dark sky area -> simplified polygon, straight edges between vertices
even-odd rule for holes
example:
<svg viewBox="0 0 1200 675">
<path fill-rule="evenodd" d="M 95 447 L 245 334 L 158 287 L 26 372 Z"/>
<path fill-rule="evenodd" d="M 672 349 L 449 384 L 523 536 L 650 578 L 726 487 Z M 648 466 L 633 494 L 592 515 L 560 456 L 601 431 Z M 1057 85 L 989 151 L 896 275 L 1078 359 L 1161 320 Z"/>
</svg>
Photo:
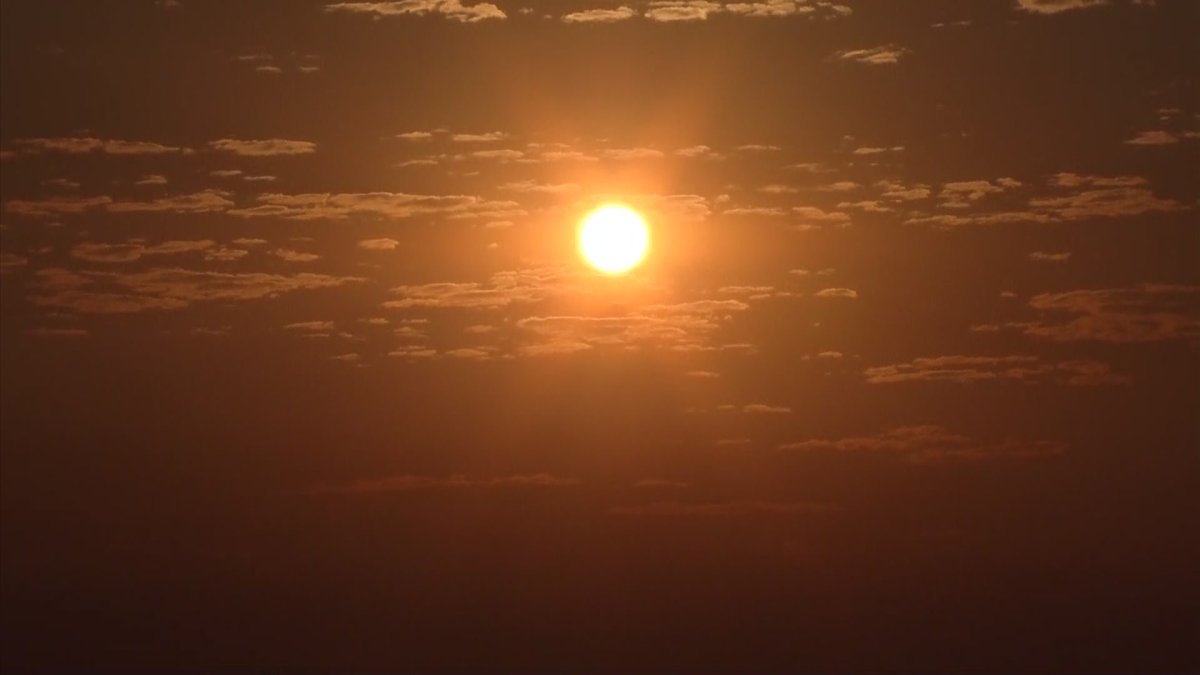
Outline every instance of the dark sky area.
<svg viewBox="0 0 1200 675">
<path fill-rule="evenodd" d="M 0 512 L 4 671 L 679 672 L 1183 672 L 1200 670 L 1200 216 L 1200 4 L 1189 0 L 685 0 L 115 1 L 4 0 L 0 8 Z M 613 276 L 589 267 L 575 244 L 580 219 L 606 203 L 632 207 L 647 221 L 652 245 L 640 266 Z"/>
</svg>

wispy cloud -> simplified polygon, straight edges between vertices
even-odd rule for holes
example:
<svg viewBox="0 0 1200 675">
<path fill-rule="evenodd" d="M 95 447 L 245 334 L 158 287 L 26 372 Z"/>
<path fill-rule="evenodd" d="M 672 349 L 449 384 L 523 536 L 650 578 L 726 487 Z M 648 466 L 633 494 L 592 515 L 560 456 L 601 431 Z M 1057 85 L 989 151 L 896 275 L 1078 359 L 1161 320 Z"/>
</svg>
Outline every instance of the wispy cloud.
<svg viewBox="0 0 1200 675">
<path fill-rule="evenodd" d="M 856 436 L 837 439 L 814 439 L 781 444 L 777 449 L 794 452 L 820 452 L 893 455 L 912 463 L 923 464 L 993 460 L 1009 460 L 1032 459 L 1062 454 L 1069 448 L 1065 443 L 1050 441 L 1021 441 L 1012 439 L 990 442 L 979 441 L 964 435 L 951 432 L 938 425 L 914 425 L 894 428 L 872 436 Z"/>
</svg>

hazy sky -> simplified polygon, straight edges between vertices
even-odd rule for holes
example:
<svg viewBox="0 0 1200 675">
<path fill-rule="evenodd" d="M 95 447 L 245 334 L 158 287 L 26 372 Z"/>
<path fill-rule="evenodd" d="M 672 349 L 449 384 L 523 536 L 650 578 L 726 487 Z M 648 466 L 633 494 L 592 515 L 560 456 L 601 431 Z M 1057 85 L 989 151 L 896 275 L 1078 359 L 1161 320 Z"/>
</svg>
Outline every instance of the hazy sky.
<svg viewBox="0 0 1200 675">
<path fill-rule="evenodd" d="M 1184 670 L 1200 667 L 1200 549 L 1195 536 L 1200 469 L 1200 5 L 1189 0 L 803 0 L 255 2 L 5 0 L 0 7 L 0 264 L 4 665 L 24 669 L 312 668 L 353 670 L 844 671 Z M 620 277 L 596 273 L 576 253 L 577 222 L 607 202 L 634 207 L 650 222 L 652 247 L 643 265 Z"/>
</svg>

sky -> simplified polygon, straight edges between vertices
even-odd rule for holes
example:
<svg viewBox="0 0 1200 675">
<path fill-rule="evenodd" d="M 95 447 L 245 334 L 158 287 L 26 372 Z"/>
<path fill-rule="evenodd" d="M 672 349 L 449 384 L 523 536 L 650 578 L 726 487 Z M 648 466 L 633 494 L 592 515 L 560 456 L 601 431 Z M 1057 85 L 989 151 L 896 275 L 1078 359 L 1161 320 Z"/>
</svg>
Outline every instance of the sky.
<svg viewBox="0 0 1200 675">
<path fill-rule="evenodd" d="M 0 461 L 4 666 L 24 671 L 169 670 L 739 672 L 1181 672 L 1200 668 L 1200 547 L 1195 537 L 1200 469 L 1200 6 L 1188 0 L 680 0 L 120 1 L 6 0 L 0 7 Z M 613 276 L 588 266 L 575 243 L 581 218 L 610 203 L 636 209 L 649 225 L 650 249 L 639 267 Z"/>
</svg>

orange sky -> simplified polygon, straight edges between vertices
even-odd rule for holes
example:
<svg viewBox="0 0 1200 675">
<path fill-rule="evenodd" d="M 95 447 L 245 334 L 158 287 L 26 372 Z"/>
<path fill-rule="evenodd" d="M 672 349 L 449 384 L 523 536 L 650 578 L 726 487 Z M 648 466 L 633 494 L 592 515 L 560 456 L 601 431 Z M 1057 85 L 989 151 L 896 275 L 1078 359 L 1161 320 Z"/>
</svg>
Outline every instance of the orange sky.
<svg viewBox="0 0 1200 675">
<path fill-rule="evenodd" d="M 6 0 L 0 10 L 0 335 L 4 665 L 17 670 L 255 669 L 732 672 L 1174 671 L 1196 669 L 1195 500 L 1200 474 L 1200 109 L 1197 5 L 1187 0 L 806 0 L 250 2 Z M 628 275 L 600 275 L 577 255 L 578 220 L 607 202 L 635 207 L 651 225 L 651 253 Z"/>
</svg>

